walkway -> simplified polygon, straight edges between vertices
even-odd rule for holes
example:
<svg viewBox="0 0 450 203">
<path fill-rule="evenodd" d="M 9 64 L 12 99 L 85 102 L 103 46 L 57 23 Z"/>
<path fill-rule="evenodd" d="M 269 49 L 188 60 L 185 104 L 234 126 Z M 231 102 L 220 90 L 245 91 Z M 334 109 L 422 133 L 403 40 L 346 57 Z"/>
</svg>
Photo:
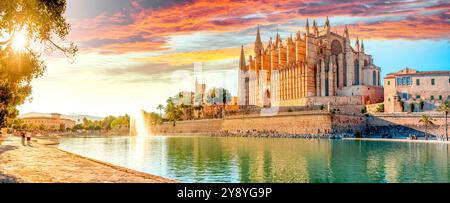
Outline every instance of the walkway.
<svg viewBox="0 0 450 203">
<path fill-rule="evenodd" d="M 62 151 L 54 147 L 36 143 L 36 139 L 30 146 L 23 146 L 20 142 L 20 138 L 14 137 L 3 138 L 3 144 L 0 140 L 0 183 L 5 182 L 28 182 L 51 183 L 55 182 L 62 183 L 67 182 L 71 183 L 102 182 L 100 183 L 108 182 L 117 183 L 128 182 L 161 183 L 174 181 L 157 176 L 135 171 L 90 159 Z"/>
</svg>

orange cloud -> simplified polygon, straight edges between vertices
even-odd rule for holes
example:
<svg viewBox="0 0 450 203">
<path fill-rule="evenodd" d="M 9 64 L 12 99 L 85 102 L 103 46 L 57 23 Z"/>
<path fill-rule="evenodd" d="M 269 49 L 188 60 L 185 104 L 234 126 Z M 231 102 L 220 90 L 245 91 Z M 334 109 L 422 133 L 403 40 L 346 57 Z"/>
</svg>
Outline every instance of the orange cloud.
<svg viewBox="0 0 450 203">
<path fill-rule="evenodd" d="M 172 65 L 180 65 L 191 64 L 195 62 L 207 62 L 225 60 L 232 59 L 236 59 L 240 54 L 241 48 L 224 48 L 226 49 L 208 50 L 200 51 L 184 52 L 174 53 L 148 57 L 144 58 L 136 58 L 135 61 L 138 62 L 166 63 Z M 252 53 L 253 50 L 251 46 L 246 46 L 244 49 L 245 54 Z"/>
<path fill-rule="evenodd" d="M 371 17 L 396 17 L 388 20 L 384 19 L 374 23 L 368 22 L 363 22 L 353 25 L 353 32 L 366 38 L 386 38 L 390 39 L 397 38 L 415 39 L 428 38 L 447 38 L 449 34 L 448 29 L 449 3 L 431 2 L 423 0 L 411 1 L 386 1 L 380 0 L 346 1 L 333 0 L 329 1 L 313 0 L 287 0 L 274 2 L 268 0 L 258 1 L 254 0 L 240 1 L 227 0 L 221 1 L 199 0 L 161 8 L 145 8 L 137 1 L 133 1 L 132 6 L 128 13 L 119 13 L 109 16 L 103 14 L 94 19 L 81 21 L 73 21 L 74 32 L 72 37 L 77 40 L 87 42 L 99 40 L 108 40 L 112 43 L 94 45 L 93 48 L 100 49 L 107 49 L 112 52 L 144 52 L 165 50 L 167 41 L 170 36 L 190 34 L 196 32 L 234 32 L 241 31 L 259 24 L 266 25 L 282 24 L 294 20 L 310 17 L 338 16 Z M 427 24 L 419 19 L 432 19 Z M 416 16 L 416 18 L 408 18 L 404 19 L 405 16 Z M 445 15 L 447 19 L 441 17 Z"/>
<path fill-rule="evenodd" d="M 410 17 L 406 19 L 398 21 L 386 21 L 362 24 L 358 24 L 348 27 L 353 35 L 357 35 L 361 38 L 372 39 L 410 39 L 414 40 L 425 39 L 436 39 L 443 38 L 450 39 L 450 23 L 442 18 L 447 18 L 448 20 L 448 15 L 432 15 L 428 16 L 424 16 Z"/>
</svg>

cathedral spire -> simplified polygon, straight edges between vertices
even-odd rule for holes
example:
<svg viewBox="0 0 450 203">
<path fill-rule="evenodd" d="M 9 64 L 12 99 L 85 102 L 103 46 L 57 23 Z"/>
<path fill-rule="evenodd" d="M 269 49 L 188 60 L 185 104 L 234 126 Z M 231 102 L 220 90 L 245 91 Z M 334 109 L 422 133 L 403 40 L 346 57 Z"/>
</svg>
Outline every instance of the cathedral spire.
<svg viewBox="0 0 450 203">
<path fill-rule="evenodd" d="M 331 28 L 328 16 L 326 18 L 325 24 L 325 28 L 327 32 L 327 34 L 330 34 L 330 30 Z"/>
<path fill-rule="evenodd" d="M 272 37 L 270 37 L 269 40 L 267 47 L 267 49 L 272 49 L 273 48 Z"/>
<path fill-rule="evenodd" d="M 243 48 L 243 44 L 241 47 L 240 63 L 239 68 L 240 66 L 240 70 L 244 70 L 246 69 L 245 56 L 244 50 Z"/>
<path fill-rule="evenodd" d="M 363 38 L 361 41 L 361 52 L 364 52 L 364 47 Z"/>
<path fill-rule="evenodd" d="M 325 26 L 330 26 L 330 24 L 328 16 L 326 16 Z"/>
<path fill-rule="evenodd" d="M 280 36 L 277 29 L 277 32 L 275 40 L 275 48 L 278 48 L 280 46 L 281 38 L 280 40 Z"/>
<path fill-rule="evenodd" d="M 254 47 L 255 55 L 258 56 L 260 54 L 263 48 L 263 47 L 260 35 L 259 24 L 257 27 L 257 34 L 255 42 L 255 49 Z"/>
<path fill-rule="evenodd" d="M 360 50 L 359 42 L 358 35 L 356 41 L 355 45 L 356 51 L 359 52 Z"/>
<path fill-rule="evenodd" d="M 306 34 L 309 35 L 309 20 L 307 17 L 306 22 L 306 27 L 305 25 Z"/>
<path fill-rule="evenodd" d="M 347 40 L 349 40 L 349 34 L 347 26 L 347 24 L 345 24 L 344 33 L 344 35 Z"/>
<path fill-rule="evenodd" d="M 313 27 L 314 35 L 317 37 L 319 33 L 318 30 L 317 24 L 315 20 L 313 20 Z"/>
</svg>

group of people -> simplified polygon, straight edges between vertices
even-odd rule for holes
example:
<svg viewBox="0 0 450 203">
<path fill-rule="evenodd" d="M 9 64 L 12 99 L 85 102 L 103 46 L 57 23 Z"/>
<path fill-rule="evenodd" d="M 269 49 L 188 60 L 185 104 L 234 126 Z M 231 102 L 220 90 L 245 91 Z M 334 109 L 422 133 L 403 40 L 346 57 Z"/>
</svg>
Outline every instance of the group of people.
<svg viewBox="0 0 450 203">
<path fill-rule="evenodd" d="M 268 130 L 260 130 L 255 129 L 251 130 L 238 130 L 236 131 L 222 130 L 216 133 L 210 133 L 210 136 L 231 137 L 267 137 L 290 138 L 308 138 L 331 139 L 338 139 L 343 138 L 353 137 L 355 136 L 351 133 L 345 133 L 333 134 L 326 130 L 321 132 L 319 128 L 317 131 L 319 132 L 317 134 L 305 133 L 307 134 L 293 133 L 281 133 L 276 130 L 272 129 Z"/>
<path fill-rule="evenodd" d="M 415 135 L 411 135 L 410 133 L 409 138 L 411 140 L 417 140 L 417 136 Z"/>
<path fill-rule="evenodd" d="M 29 145 L 27 146 L 31 146 L 31 141 L 32 133 L 30 132 L 22 131 L 18 132 L 20 133 L 22 145 L 24 146 Z"/>
</svg>

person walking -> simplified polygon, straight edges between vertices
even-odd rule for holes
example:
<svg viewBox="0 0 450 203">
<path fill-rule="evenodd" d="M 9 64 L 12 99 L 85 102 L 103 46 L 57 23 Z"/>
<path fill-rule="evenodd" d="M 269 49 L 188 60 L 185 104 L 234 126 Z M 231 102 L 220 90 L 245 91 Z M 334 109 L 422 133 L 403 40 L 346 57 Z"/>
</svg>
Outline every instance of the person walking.
<svg viewBox="0 0 450 203">
<path fill-rule="evenodd" d="M 20 133 L 22 138 L 21 139 L 22 145 L 25 146 L 25 142 L 26 136 L 24 131 L 21 131 Z"/>
<path fill-rule="evenodd" d="M 26 134 L 27 145 L 30 146 L 31 146 L 31 134 L 32 133 L 28 132 Z"/>
</svg>

